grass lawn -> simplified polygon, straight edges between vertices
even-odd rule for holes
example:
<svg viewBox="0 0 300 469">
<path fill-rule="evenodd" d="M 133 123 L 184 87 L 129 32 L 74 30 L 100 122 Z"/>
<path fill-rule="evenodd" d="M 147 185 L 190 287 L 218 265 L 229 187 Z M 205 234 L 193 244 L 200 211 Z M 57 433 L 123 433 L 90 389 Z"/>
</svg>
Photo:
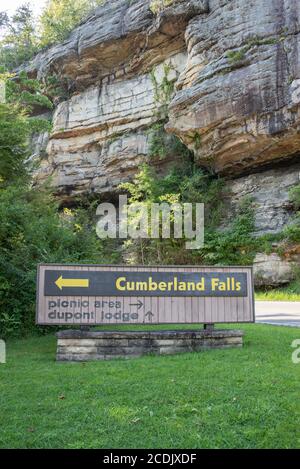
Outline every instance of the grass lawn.
<svg viewBox="0 0 300 469">
<path fill-rule="evenodd" d="M 256 300 L 267 301 L 283 301 L 300 302 L 300 279 L 298 279 L 292 282 L 287 286 L 281 288 L 265 290 L 256 291 L 255 296 Z"/>
<path fill-rule="evenodd" d="M 284 291 L 278 290 L 269 290 L 271 291 L 261 292 L 257 292 L 255 295 L 255 299 L 259 301 L 273 301 L 300 302 L 300 294 L 296 293 L 292 293 Z"/>
<path fill-rule="evenodd" d="M 244 348 L 211 351 L 173 356 L 147 357 L 126 361 L 95 362 L 85 364 L 55 363 L 55 338 L 51 336 L 8 342 L 8 363 L 0 366 L 0 447 L 9 448 L 230 448 L 300 448 L 300 365 L 293 364 L 291 358 L 291 342 L 300 337 L 300 329 L 261 325 L 246 325 L 241 327 L 246 333 Z"/>
</svg>

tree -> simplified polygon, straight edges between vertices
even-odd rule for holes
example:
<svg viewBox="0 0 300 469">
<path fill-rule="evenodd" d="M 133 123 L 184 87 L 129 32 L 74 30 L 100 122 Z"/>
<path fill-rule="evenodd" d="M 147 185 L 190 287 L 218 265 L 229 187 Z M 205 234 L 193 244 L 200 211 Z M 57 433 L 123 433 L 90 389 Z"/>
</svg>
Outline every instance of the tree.
<svg viewBox="0 0 300 469">
<path fill-rule="evenodd" d="M 0 12 L 0 28 L 3 38 L 0 42 L 0 65 L 7 70 L 12 70 L 14 69 L 31 58 L 37 50 L 37 39 L 35 31 L 35 24 L 33 12 L 29 4 L 24 4 L 16 10 L 14 15 L 10 18 L 6 12 Z"/>
<path fill-rule="evenodd" d="M 38 25 L 36 23 L 32 10 L 28 4 L 24 4 L 16 10 L 15 14 L 10 18 L 6 12 L 0 12 L 0 39 L 0 66 L 6 70 L 13 70 L 23 63 L 31 59 L 40 48 L 48 46 L 64 40 L 68 35 L 89 12 L 99 5 L 103 4 L 105 0 L 47 0 L 46 6 L 40 17 Z"/>
<path fill-rule="evenodd" d="M 27 155 L 26 143 L 29 133 L 29 129 L 27 120 L 24 114 L 20 113 L 17 108 L 6 104 L 0 104 L 0 183 L 13 180 L 16 176 L 20 177 L 24 170 L 23 162 Z"/>
<path fill-rule="evenodd" d="M 0 104 L 0 187 L 8 184 L 26 174 L 24 162 L 28 155 L 28 138 L 35 132 L 48 130 L 50 124 L 46 120 L 32 117 L 29 116 L 33 109 L 38 107 L 52 109 L 52 102 L 44 95 L 40 84 L 37 80 L 29 79 L 25 72 L 21 72 L 16 80 L 15 75 L 4 74 L 0 75 L 0 80 L 5 81 L 6 93 L 6 103 Z"/>
<path fill-rule="evenodd" d="M 104 259 L 103 246 L 93 230 L 84 210 L 59 212 L 58 202 L 53 197 L 49 188 L 45 187 L 34 188 L 25 163 L 28 152 L 29 138 L 33 131 L 40 130 L 45 123 L 43 119 L 30 117 L 30 113 L 38 106 L 51 107 L 51 102 L 43 93 L 42 85 L 36 80 L 31 79 L 23 72 L 16 77 L 12 74 L 0 75 L 0 79 L 6 80 L 6 103 L 0 104 L 0 265 L 0 336 L 5 337 L 12 334 L 19 335 L 29 330 L 34 330 L 34 312 L 36 279 L 36 267 L 39 262 L 71 262 L 96 263 Z"/>
<path fill-rule="evenodd" d="M 91 263 L 105 262 L 105 253 L 101 242 L 96 236 L 95 230 L 91 230 L 85 214 L 67 211 L 59 214 L 58 205 L 47 189 L 32 189 L 29 184 L 18 183 L 10 185 L 0 190 L 0 216 L 1 220 L 0 229 L 0 335 L 5 337 L 12 334 L 19 335 L 35 329 L 34 322 L 36 279 L 36 270 L 37 264 L 42 262 Z"/>
<path fill-rule="evenodd" d="M 42 46 L 47 46 L 64 40 L 68 35 L 92 9 L 104 2 L 104 0 L 48 0 L 45 8 L 41 16 L 40 21 L 41 37 L 40 41 Z"/>
</svg>

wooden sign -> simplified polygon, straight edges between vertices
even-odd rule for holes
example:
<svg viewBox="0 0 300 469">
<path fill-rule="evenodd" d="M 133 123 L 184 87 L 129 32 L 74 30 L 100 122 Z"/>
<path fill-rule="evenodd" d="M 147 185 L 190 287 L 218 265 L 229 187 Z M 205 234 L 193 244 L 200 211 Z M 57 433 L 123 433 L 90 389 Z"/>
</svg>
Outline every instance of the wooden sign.
<svg viewBox="0 0 300 469">
<path fill-rule="evenodd" d="M 37 325 L 73 325 L 128 324 L 156 324 L 229 323 L 254 322 L 254 300 L 252 267 L 204 267 L 186 266 L 151 267 L 79 265 L 61 265 L 47 264 L 38 266 L 37 311 Z"/>
</svg>

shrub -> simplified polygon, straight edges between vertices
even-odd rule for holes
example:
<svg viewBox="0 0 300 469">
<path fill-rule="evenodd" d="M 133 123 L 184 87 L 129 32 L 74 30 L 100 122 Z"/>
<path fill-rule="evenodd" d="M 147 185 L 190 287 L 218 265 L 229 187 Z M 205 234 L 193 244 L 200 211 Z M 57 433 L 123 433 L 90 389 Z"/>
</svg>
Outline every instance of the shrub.
<svg viewBox="0 0 300 469">
<path fill-rule="evenodd" d="M 0 217 L 1 221 L 0 230 L 0 332 L 1 336 L 23 334 L 34 329 L 36 274 L 37 264 L 42 262 L 75 263 L 101 263 L 105 261 L 104 246 L 91 228 L 90 223 L 82 209 L 73 213 L 69 211 L 59 213 L 57 204 L 47 190 L 33 190 L 21 182 L 0 190 Z"/>
<path fill-rule="evenodd" d="M 6 12 L 0 12 L 0 26 L 1 30 L 0 43 L 0 64 L 9 70 L 13 70 L 23 63 L 29 60 L 38 50 L 38 43 L 35 28 L 35 24 L 33 12 L 29 4 L 24 3 L 24 4 L 17 8 L 11 19 Z"/>
<path fill-rule="evenodd" d="M 41 47 L 57 43 L 66 39 L 71 32 L 90 11 L 97 6 L 103 4 L 105 0 L 48 0 L 48 1 L 40 19 L 41 39 Z"/>
<path fill-rule="evenodd" d="M 300 185 L 298 185 L 290 190 L 289 195 L 290 201 L 293 203 L 296 213 L 292 220 L 292 223 L 287 226 L 286 227 L 283 231 L 283 236 L 287 238 L 288 241 L 293 242 L 299 243 L 300 241 Z"/>
<path fill-rule="evenodd" d="M 144 264 L 239 264 L 244 265 L 251 264 L 255 254 L 256 242 L 252 235 L 254 228 L 254 219 L 251 201 L 247 199 L 241 202 L 239 212 L 229 227 L 224 230 L 220 226 L 223 204 L 222 199 L 223 181 L 203 170 L 187 163 L 185 166 L 171 170 L 165 177 L 158 177 L 153 168 L 144 165 L 132 183 L 122 184 L 121 188 L 129 192 L 129 203 L 141 202 L 149 211 L 151 202 L 159 203 L 163 201 L 181 203 L 204 203 L 206 208 L 205 227 L 205 245 L 203 249 L 191 251 L 186 250 L 185 239 L 156 239 L 134 240 L 127 241 L 124 246 L 128 259 L 134 262 L 140 262 Z M 128 222 L 136 225 L 136 219 L 134 218 Z"/>
</svg>

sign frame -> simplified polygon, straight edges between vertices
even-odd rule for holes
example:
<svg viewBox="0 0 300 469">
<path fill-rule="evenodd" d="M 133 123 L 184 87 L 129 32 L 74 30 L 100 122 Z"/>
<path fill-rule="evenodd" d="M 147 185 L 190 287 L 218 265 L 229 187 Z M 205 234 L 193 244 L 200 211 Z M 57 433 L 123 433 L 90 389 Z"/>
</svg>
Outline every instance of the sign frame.
<svg viewBox="0 0 300 469">
<path fill-rule="evenodd" d="M 105 322 L 96 323 L 78 322 L 74 323 L 56 322 L 41 322 L 39 319 L 39 306 L 40 284 L 40 272 L 42 267 L 60 270 L 62 267 L 71 271 L 74 268 L 91 268 L 124 269 L 119 271 L 120 273 L 130 271 L 135 272 L 135 269 L 145 269 L 145 271 L 153 269 L 211 269 L 216 272 L 220 269 L 225 269 L 238 270 L 243 269 L 249 270 L 250 275 L 251 289 L 248 289 L 247 296 L 251 302 L 251 306 L 253 314 L 252 320 L 239 321 L 215 321 L 211 322 L 207 321 L 192 322 L 186 321 L 182 322 L 178 321 L 164 322 L 140 322 L 136 323 L 128 322 L 116 322 L 110 323 L 115 326 L 124 325 L 168 325 L 216 324 L 246 324 L 255 323 L 255 308 L 254 283 L 253 266 L 249 266 L 233 265 L 229 266 L 185 265 L 145 265 L 107 264 L 86 264 L 72 263 L 68 264 L 56 263 L 39 263 L 37 267 L 36 312 L 36 324 L 42 326 L 90 326 L 106 326 L 111 324 Z M 194 298 L 190 295 L 182 296 L 174 296 L 170 295 L 166 298 Z M 132 295 L 134 298 L 144 297 L 142 291 L 139 297 L 135 293 Z M 214 296 L 210 296 L 210 298 L 217 298 Z M 202 298 L 209 298 L 203 295 Z M 230 298 L 237 298 L 231 295 Z M 124 298 L 121 294 L 119 298 Z M 64 295 L 68 297 L 72 295 Z"/>
</svg>

